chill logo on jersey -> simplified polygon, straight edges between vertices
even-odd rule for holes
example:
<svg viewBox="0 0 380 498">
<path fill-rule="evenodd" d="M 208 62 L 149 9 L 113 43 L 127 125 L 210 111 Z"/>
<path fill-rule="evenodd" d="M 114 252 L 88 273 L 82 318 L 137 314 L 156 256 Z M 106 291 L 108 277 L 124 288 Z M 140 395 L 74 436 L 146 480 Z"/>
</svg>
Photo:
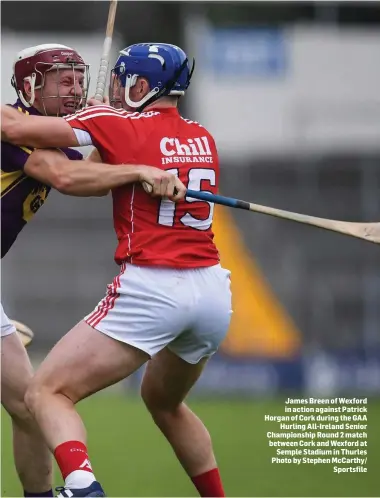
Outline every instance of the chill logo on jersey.
<svg viewBox="0 0 380 498">
<path fill-rule="evenodd" d="M 198 137 L 185 139 L 181 139 L 172 137 L 163 137 L 160 142 L 160 150 L 162 154 L 161 160 L 163 165 L 175 163 L 213 163 L 213 158 L 207 135 L 206 136 Z"/>
</svg>

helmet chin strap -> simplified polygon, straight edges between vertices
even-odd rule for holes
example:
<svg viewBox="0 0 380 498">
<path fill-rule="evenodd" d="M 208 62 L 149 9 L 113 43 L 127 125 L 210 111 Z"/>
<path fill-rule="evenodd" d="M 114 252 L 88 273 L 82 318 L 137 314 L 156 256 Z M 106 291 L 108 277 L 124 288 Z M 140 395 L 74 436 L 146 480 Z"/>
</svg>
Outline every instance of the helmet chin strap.
<svg viewBox="0 0 380 498">
<path fill-rule="evenodd" d="M 29 101 L 26 100 L 23 94 L 20 90 L 17 92 L 19 98 L 25 107 L 32 107 L 34 103 L 35 99 L 35 89 L 39 89 L 35 85 L 36 77 L 36 73 L 32 73 L 31 77 L 27 77 L 23 80 L 29 82 L 31 86 L 31 95 Z"/>
<path fill-rule="evenodd" d="M 165 95 L 184 95 L 185 91 L 177 91 L 173 90 L 177 80 L 185 68 L 189 60 L 186 58 L 174 74 L 172 79 L 167 82 L 166 85 L 161 88 L 157 87 L 153 88 L 144 98 L 137 102 L 131 101 L 129 97 L 130 89 L 136 83 L 138 75 L 136 74 L 133 75 L 129 74 L 126 75 L 125 98 L 125 102 L 131 107 L 135 109 L 139 112 L 142 112 L 145 107 Z M 195 62 L 193 58 L 193 65 L 186 83 L 186 88 L 189 86 L 190 80 L 194 70 Z"/>
<path fill-rule="evenodd" d="M 136 74 L 133 75 L 129 74 L 126 77 L 125 96 L 125 100 L 128 105 L 133 108 L 137 109 L 144 105 L 146 102 L 159 93 L 160 89 L 157 87 L 153 88 L 144 98 L 137 102 L 135 102 L 129 99 L 130 89 L 135 85 L 138 75 Z"/>
</svg>

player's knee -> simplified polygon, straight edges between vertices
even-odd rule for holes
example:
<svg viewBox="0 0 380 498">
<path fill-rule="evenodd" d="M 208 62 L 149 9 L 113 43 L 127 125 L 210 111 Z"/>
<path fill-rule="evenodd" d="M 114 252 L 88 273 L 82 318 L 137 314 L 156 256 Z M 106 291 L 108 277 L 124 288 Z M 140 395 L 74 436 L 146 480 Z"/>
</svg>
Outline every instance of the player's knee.
<svg viewBox="0 0 380 498">
<path fill-rule="evenodd" d="M 32 421 L 32 417 L 24 400 L 23 393 L 21 393 L 18 395 L 16 394 L 9 399 L 4 399 L 3 402 L 4 407 L 14 422 L 20 425 L 24 425 L 29 423 Z"/>
<path fill-rule="evenodd" d="M 162 395 L 142 383 L 141 390 L 141 396 L 144 402 L 146 407 L 156 422 L 159 420 L 164 420 L 176 416 L 180 415 L 183 404 L 177 401 L 172 399 L 168 396 L 162 393 Z"/>
<path fill-rule="evenodd" d="M 161 395 L 146 382 L 143 382 L 141 386 L 141 397 L 146 407 L 150 413 L 160 410 L 164 409 L 167 403 L 166 397 L 165 395 L 159 396 Z"/>
<path fill-rule="evenodd" d="M 36 411 L 38 406 L 41 401 L 45 390 L 43 386 L 37 381 L 32 380 L 27 389 L 24 398 L 25 404 L 30 413 L 34 414 Z"/>
<path fill-rule="evenodd" d="M 7 410 L 11 417 L 13 421 L 19 424 L 23 424 L 28 423 L 31 421 L 31 415 L 27 408 L 25 403 L 23 401 L 17 400 L 9 405 L 9 407 Z"/>
<path fill-rule="evenodd" d="M 182 416 L 182 411 L 181 406 L 172 407 L 153 406 L 147 407 L 153 420 L 157 426 L 163 430 L 167 427 L 171 427 L 174 421 Z"/>
</svg>

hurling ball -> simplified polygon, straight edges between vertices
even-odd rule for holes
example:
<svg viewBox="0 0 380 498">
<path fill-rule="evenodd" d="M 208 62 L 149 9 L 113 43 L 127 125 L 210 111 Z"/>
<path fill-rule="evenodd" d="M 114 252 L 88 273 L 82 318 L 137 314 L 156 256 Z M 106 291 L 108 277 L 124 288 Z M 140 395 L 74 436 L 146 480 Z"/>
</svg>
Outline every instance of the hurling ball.
<svg viewBox="0 0 380 498">
<path fill-rule="evenodd" d="M 16 328 L 16 330 L 18 334 L 21 339 L 23 344 L 25 347 L 30 344 L 34 336 L 33 332 L 29 327 L 24 324 L 20 322 L 15 320 L 11 320 L 11 322 Z"/>
</svg>

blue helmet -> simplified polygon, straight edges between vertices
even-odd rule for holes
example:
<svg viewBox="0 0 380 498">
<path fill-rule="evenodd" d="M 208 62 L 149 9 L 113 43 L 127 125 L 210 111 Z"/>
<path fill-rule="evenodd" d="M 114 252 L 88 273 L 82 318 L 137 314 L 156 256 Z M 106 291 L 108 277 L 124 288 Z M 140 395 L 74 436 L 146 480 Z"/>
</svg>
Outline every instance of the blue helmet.
<svg viewBox="0 0 380 498">
<path fill-rule="evenodd" d="M 183 50 L 177 46 L 171 44 L 161 43 L 138 43 L 130 46 L 120 51 L 119 56 L 112 71 L 113 75 L 118 82 L 125 90 L 125 100 L 128 105 L 139 110 L 141 110 L 159 98 L 165 96 L 183 96 L 189 85 L 194 68 L 194 60 L 191 70 L 190 68 L 187 56 Z M 150 90 L 148 94 L 138 102 L 131 101 L 129 97 L 129 89 L 134 86 L 139 76 L 146 78 L 149 82 Z"/>
</svg>

